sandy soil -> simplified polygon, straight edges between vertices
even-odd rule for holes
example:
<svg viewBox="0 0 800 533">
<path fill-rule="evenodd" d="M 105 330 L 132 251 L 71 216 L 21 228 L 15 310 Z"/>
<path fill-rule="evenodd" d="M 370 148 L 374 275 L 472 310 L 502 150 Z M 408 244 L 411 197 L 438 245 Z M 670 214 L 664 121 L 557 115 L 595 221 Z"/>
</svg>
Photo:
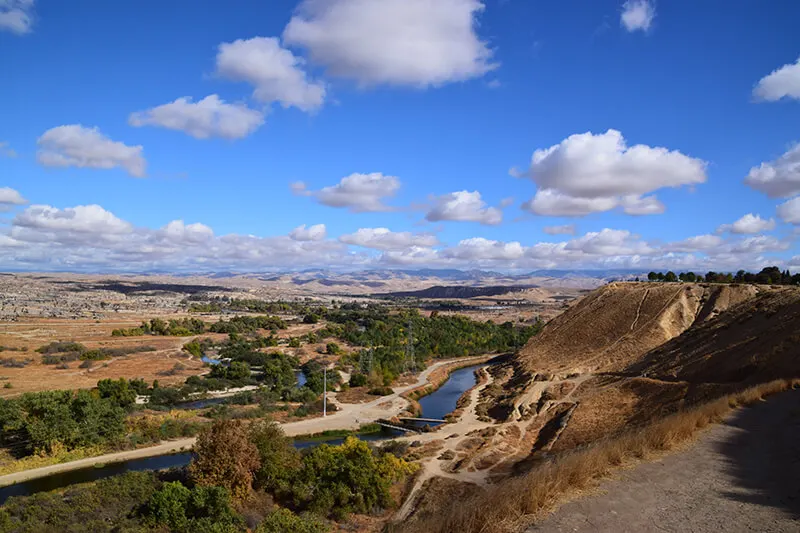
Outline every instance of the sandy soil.
<svg viewBox="0 0 800 533">
<path fill-rule="evenodd" d="M 528 530 L 532 532 L 690 532 L 701 533 L 723 531 L 730 533 L 755 531 L 768 532 L 800 532 L 800 389 L 772 397 L 763 403 L 737 411 L 729 420 L 712 428 L 692 447 L 656 462 L 644 464 L 622 474 L 620 478 L 600 485 L 601 494 L 590 495 L 562 506 L 550 517 Z"/>
</svg>

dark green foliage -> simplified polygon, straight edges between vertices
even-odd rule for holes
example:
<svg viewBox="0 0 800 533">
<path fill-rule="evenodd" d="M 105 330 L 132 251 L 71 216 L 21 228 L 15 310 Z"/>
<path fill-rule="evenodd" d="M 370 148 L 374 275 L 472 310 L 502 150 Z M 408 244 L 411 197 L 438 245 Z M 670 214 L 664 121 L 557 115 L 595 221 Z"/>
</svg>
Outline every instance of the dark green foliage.
<svg viewBox="0 0 800 533">
<path fill-rule="evenodd" d="M 0 515 L 6 512 L 6 524 L 0 516 L 0 532 L 31 533 L 100 533 L 146 531 L 137 517 L 138 508 L 161 486 L 154 472 L 131 472 L 90 483 L 74 485 L 61 494 L 57 492 L 43 492 L 30 496 L 10 498 L 0 510 Z"/>
<path fill-rule="evenodd" d="M 41 347 L 36 350 L 36 352 L 43 354 L 65 353 L 70 352 L 75 352 L 82 353 L 88 350 L 85 346 L 79 343 L 71 342 L 52 342 L 47 345 Z"/>
<path fill-rule="evenodd" d="M 267 516 L 259 525 L 255 533 L 325 533 L 330 530 L 323 522 L 313 515 L 298 516 L 288 509 L 278 509 Z"/>
<path fill-rule="evenodd" d="M 350 513 L 368 513 L 377 508 L 386 508 L 392 505 L 389 489 L 392 482 L 411 472 L 408 464 L 390 454 L 375 455 L 366 443 L 350 436 L 341 446 L 331 446 L 322 444 L 312 449 L 302 460 L 302 466 L 293 479 L 292 500 L 299 508 L 309 510 L 323 516 L 345 517 Z"/>
<path fill-rule="evenodd" d="M 451 358 L 490 353 L 513 351 L 523 346 L 531 336 L 537 333 L 541 327 L 540 323 L 530 326 L 519 326 L 509 322 L 497 324 L 491 321 L 479 322 L 460 315 L 436 315 L 429 317 L 422 316 L 415 310 L 406 310 L 400 313 L 389 313 L 387 308 L 380 306 L 369 306 L 365 308 L 357 305 L 346 304 L 336 311 L 329 311 L 327 317 L 330 323 L 317 334 L 321 337 L 335 337 L 352 345 L 364 347 L 364 351 L 371 349 L 371 357 L 363 357 L 361 352 L 345 356 L 346 362 L 357 365 L 357 370 L 365 374 L 375 373 L 387 385 L 407 369 L 406 347 L 409 337 L 408 327 L 411 323 L 415 361 L 418 369 L 423 368 L 426 361 L 432 358 Z"/>
<path fill-rule="evenodd" d="M 134 404 L 138 392 L 132 387 L 130 382 L 123 378 L 117 380 L 107 379 L 99 381 L 97 385 L 99 393 L 101 398 L 108 398 L 117 405 L 121 407 L 128 407 Z"/>
<path fill-rule="evenodd" d="M 90 350 L 84 346 L 76 343 L 51 343 L 50 345 L 40 348 L 42 354 L 42 364 L 57 364 L 81 360 L 87 360 L 94 361 L 105 360 L 116 357 L 120 357 L 135 353 L 147 352 L 157 350 L 151 346 L 135 346 L 119 348 L 101 348 Z M 56 351 L 60 347 L 65 348 L 65 351 Z"/>
<path fill-rule="evenodd" d="M 149 404 L 155 405 L 172 406 L 186 399 L 187 393 L 183 389 L 172 387 L 154 387 L 150 393 Z"/>
<path fill-rule="evenodd" d="M 16 446 L 16 452 L 43 450 L 49 452 L 62 445 L 69 449 L 111 441 L 120 437 L 124 432 L 125 411 L 114 401 L 108 398 L 101 398 L 87 391 L 48 391 L 36 393 L 27 393 L 11 400 L 0 400 L 0 424 L 2 444 L 6 446 Z"/>
<path fill-rule="evenodd" d="M 300 302 L 283 302 L 279 301 L 271 302 L 253 299 L 239 299 L 213 298 L 206 302 L 193 302 L 188 305 L 188 311 L 193 312 L 218 313 L 222 311 L 236 311 L 256 313 L 281 314 L 304 315 L 302 316 L 314 315 L 320 317 L 324 317 L 326 311 L 325 307 L 319 306 L 311 306 L 306 303 Z"/>
<path fill-rule="evenodd" d="M 170 482 L 151 495 L 144 511 L 145 523 L 152 526 L 165 525 L 174 533 L 230 533 L 245 531 L 243 520 L 232 509 L 228 491 L 222 487 L 200 486 L 190 490 L 178 482 Z"/>
<path fill-rule="evenodd" d="M 269 492 L 283 494 L 291 489 L 291 478 L 300 465 L 300 453 L 293 447 L 291 439 L 287 438 L 279 425 L 272 420 L 265 420 L 252 425 L 250 429 L 250 439 L 258 450 L 260 458 L 260 467 L 255 473 L 255 481 L 257 486 Z"/>
<path fill-rule="evenodd" d="M 249 364 L 245 362 L 233 361 L 230 366 L 218 365 L 213 366 L 210 373 L 210 377 L 214 378 L 225 379 L 233 381 L 239 381 L 249 379 L 251 374 Z"/>
<path fill-rule="evenodd" d="M 389 387 L 376 387 L 369 390 L 368 394 L 372 395 L 381 396 L 385 396 L 393 394 L 395 392 Z"/>
<path fill-rule="evenodd" d="M 209 331 L 217 333 L 236 333 L 240 334 L 245 333 L 254 333 L 260 329 L 270 330 L 285 329 L 286 325 L 284 321 L 278 317 L 272 316 L 236 316 L 227 321 L 222 320 L 210 326 Z"/>
<path fill-rule="evenodd" d="M 302 370 L 306 378 L 306 382 L 305 386 L 313 391 L 317 394 L 323 393 L 325 374 L 323 370 L 323 366 L 315 360 L 311 360 L 302 366 Z M 337 371 L 327 371 L 327 386 L 329 391 L 332 390 L 341 383 L 341 374 Z"/>
<path fill-rule="evenodd" d="M 116 329 L 112 331 L 112 336 L 130 336 L 145 335 L 168 336 L 189 336 L 206 332 L 206 325 L 204 321 L 193 318 L 171 319 L 168 321 L 158 318 L 154 318 L 147 322 L 143 322 L 140 327 L 127 329 Z"/>
<path fill-rule="evenodd" d="M 336 355 L 340 353 L 340 349 L 339 345 L 333 342 L 329 342 L 326 346 L 326 353 L 332 355 Z"/>
<path fill-rule="evenodd" d="M 352 387 L 361 387 L 367 385 L 368 378 L 365 374 L 361 373 L 355 373 L 350 376 L 349 385 Z"/>
<path fill-rule="evenodd" d="M 182 348 L 183 351 L 185 351 L 195 357 L 200 358 L 203 356 L 203 351 L 200 343 L 196 341 L 192 341 L 185 344 Z"/>
<path fill-rule="evenodd" d="M 0 366 L 8 368 L 23 368 L 34 361 L 30 358 L 21 359 L 17 358 L 0 358 Z"/>
<path fill-rule="evenodd" d="M 648 275 L 648 281 L 654 281 L 673 282 L 678 280 L 688 282 L 735 283 L 750 283 L 780 285 L 800 285 L 800 272 L 793 275 L 787 270 L 782 272 L 777 266 L 765 267 L 759 272 L 754 274 L 740 269 L 736 274 L 710 271 L 704 275 L 691 272 L 685 273 L 681 273 L 676 276 L 671 271 L 666 274 L 658 272 L 650 272 Z"/>
</svg>

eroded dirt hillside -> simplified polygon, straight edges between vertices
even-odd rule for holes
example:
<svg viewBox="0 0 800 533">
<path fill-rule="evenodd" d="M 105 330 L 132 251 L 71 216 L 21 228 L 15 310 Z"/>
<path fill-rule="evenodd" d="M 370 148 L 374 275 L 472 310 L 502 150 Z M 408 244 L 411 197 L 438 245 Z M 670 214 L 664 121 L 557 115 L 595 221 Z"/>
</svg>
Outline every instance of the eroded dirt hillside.
<svg viewBox="0 0 800 533">
<path fill-rule="evenodd" d="M 570 449 L 634 425 L 643 424 L 689 406 L 760 383 L 800 377 L 800 289 L 792 287 L 736 286 L 697 284 L 617 284 L 599 289 L 546 327 L 541 337 L 534 340 L 522 351 L 517 373 L 523 370 L 528 384 L 518 388 L 512 404 L 511 417 L 533 419 L 532 429 L 550 424 L 558 428 L 558 439 L 547 446 L 554 451 Z M 552 407 L 565 408 L 564 402 L 558 403 L 558 390 L 569 384 L 576 385 L 567 404 L 571 410 L 568 420 Z"/>
<path fill-rule="evenodd" d="M 638 362 L 631 365 L 625 373 L 644 375 L 655 379 L 681 381 L 691 383 L 758 383 L 775 379 L 793 377 L 800 369 L 800 290 L 792 287 L 768 290 L 720 315 L 714 320 L 707 321 L 649 352 Z"/>
<path fill-rule="evenodd" d="M 756 296 L 760 289 L 752 285 L 624 283 L 612 283 L 596 290 L 550 323 L 520 351 L 518 359 L 529 372 L 541 374 L 589 373 L 621 371 L 640 360 L 644 354 L 681 334 L 692 326 L 714 318 L 729 308 Z"/>
</svg>

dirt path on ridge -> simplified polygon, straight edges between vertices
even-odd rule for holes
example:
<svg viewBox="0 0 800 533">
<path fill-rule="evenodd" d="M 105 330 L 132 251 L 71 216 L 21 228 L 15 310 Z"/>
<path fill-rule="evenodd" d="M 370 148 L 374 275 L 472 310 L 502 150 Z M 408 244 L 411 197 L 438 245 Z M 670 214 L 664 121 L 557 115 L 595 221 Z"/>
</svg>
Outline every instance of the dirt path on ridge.
<svg viewBox="0 0 800 533">
<path fill-rule="evenodd" d="M 800 390 L 793 390 L 772 397 L 753 406 L 736 411 L 728 420 L 707 430 L 696 443 L 685 450 L 668 455 L 658 461 L 641 464 L 630 470 L 619 472 L 619 478 L 602 483 L 598 492 L 566 504 L 544 520 L 528 529 L 528 533 L 585 532 L 679 532 L 708 533 L 723 531 L 727 533 L 752 532 L 788 533 L 800 531 Z"/>
</svg>

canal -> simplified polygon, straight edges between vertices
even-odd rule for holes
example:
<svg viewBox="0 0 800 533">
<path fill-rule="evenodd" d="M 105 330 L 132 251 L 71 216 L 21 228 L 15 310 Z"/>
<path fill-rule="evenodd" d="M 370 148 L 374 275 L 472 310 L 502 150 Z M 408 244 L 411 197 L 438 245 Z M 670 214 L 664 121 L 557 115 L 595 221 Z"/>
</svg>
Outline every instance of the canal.
<svg viewBox="0 0 800 533">
<path fill-rule="evenodd" d="M 45 477 L 31 480 L 0 488 L 0 506 L 10 497 L 33 494 L 38 492 L 55 490 L 74 484 L 98 480 L 131 471 L 158 470 L 186 466 L 191 460 L 192 456 L 191 452 L 137 459 L 55 474 Z M 475 365 L 454 371 L 446 382 L 437 390 L 419 400 L 422 410 L 422 417 L 440 419 L 455 410 L 457 402 L 461 395 L 476 383 L 474 373 L 480 365 Z M 324 443 L 335 445 L 343 443 L 344 437 L 324 440 L 317 439 L 307 440 L 294 440 L 294 446 L 299 449 L 305 449 Z M 387 431 L 385 432 L 359 436 L 362 440 L 369 441 L 387 440 L 397 437 L 397 433 Z"/>
</svg>

